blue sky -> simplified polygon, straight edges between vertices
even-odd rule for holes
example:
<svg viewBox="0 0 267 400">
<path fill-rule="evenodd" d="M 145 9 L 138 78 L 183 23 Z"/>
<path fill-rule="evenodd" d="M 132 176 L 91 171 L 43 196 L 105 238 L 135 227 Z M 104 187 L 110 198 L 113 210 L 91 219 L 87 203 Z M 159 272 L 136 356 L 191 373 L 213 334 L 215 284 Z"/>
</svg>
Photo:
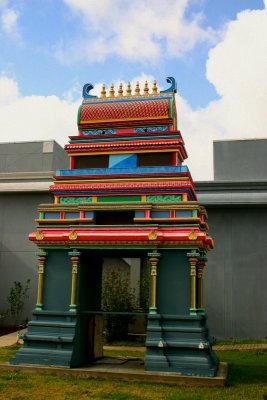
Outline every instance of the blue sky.
<svg viewBox="0 0 267 400">
<path fill-rule="evenodd" d="M 111 83 L 156 79 L 162 88 L 166 87 L 165 78 L 172 75 L 176 78 L 178 87 L 177 104 L 181 130 L 186 142 L 190 158 L 188 163 L 196 179 L 212 179 L 212 141 L 216 140 L 265 136 L 266 116 L 263 104 L 267 99 L 266 80 L 267 55 L 266 40 L 267 34 L 266 3 L 262 0 L 238 0 L 232 1 L 214 0 L 0 0 L 0 141 L 56 139 L 62 145 L 67 142 L 68 135 L 75 134 L 76 115 L 77 107 L 81 99 L 81 90 L 84 83 L 91 82 L 99 88 L 100 82 Z M 206 156 L 198 150 L 206 147 Z M 18 135 L 18 120 L 20 124 Z"/>
</svg>

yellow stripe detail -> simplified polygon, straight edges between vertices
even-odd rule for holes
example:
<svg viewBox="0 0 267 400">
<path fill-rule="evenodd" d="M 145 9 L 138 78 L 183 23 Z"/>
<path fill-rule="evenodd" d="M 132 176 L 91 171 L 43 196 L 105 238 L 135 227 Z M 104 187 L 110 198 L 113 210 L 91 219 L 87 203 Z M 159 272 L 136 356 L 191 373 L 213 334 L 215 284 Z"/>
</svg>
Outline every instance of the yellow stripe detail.
<svg viewBox="0 0 267 400">
<path fill-rule="evenodd" d="M 131 121 L 139 121 L 163 119 L 173 119 L 166 115 L 164 116 L 158 116 L 139 118 L 141 117 L 129 118 L 110 119 L 98 120 L 86 120 L 80 121 L 80 124 L 97 124 L 103 122 L 111 122 L 126 121 L 124 122 Z"/>
<path fill-rule="evenodd" d="M 167 181 L 171 182 L 173 181 L 177 181 L 177 178 L 153 178 L 149 179 L 141 178 L 143 179 L 134 178 L 132 179 L 106 179 L 100 180 L 102 179 L 92 180 L 86 180 L 88 179 L 80 180 L 74 180 L 66 182 L 67 181 L 57 181 L 53 183 L 56 185 L 63 184 L 68 185 L 77 184 L 98 183 L 115 183 L 122 182 L 126 183 L 137 182 L 148 182 L 146 183 L 153 182 L 163 182 Z M 181 177 L 180 176 L 179 181 L 183 181 L 185 182 L 189 181 L 189 178 L 185 177 Z M 184 201 L 188 200 L 187 199 L 186 197 L 183 201 Z"/>
<path fill-rule="evenodd" d="M 88 155 L 93 155 L 106 154 L 110 155 L 117 154 L 132 154 L 143 153 L 141 154 L 148 153 L 163 153 L 161 152 L 172 153 L 177 151 L 175 149 L 171 149 L 174 151 L 170 151 L 170 149 L 148 150 L 150 149 L 140 150 L 136 149 L 127 151 L 116 151 L 116 149 L 113 150 L 115 151 L 103 151 L 100 149 L 97 153 L 96 151 L 88 152 L 81 152 L 81 148 L 80 151 L 78 149 L 77 152 L 68 152 L 69 155 L 72 156 L 80 157 Z M 178 151 L 177 150 L 178 156 L 181 156 L 181 153 Z"/>
</svg>

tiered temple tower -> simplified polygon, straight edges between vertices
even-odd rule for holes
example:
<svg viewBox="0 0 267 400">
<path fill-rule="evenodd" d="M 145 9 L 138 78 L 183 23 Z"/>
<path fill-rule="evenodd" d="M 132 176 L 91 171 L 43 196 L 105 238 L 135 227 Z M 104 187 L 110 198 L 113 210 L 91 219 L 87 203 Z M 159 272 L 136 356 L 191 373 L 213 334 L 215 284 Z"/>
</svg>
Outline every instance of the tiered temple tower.
<svg viewBox="0 0 267 400">
<path fill-rule="evenodd" d="M 89 94 L 93 86 L 87 83 L 83 89 L 83 100 L 78 112 L 78 136 L 72 136 L 65 148 L 70 158 L 70 169 L 57 171 L 50 189 L 54 196 L 54 204 L 43 204 L 39 206 L 38 228 L 29 237 L 38 246 L 39 271 L 37 304 L 24 339 L 25 343 L 11 362 L 17 365 L 21 363 L 78 366 L 102 356 L 101 333 L 101 293 L 103 257 L 139 257 L 147 260 L 150 271 L 150 306 L 148 316 L 145 365 L 146 371 L 177 372 L 190 375 L 215 376 L 218 362 L 212 351 L 207 328 L 203 297 L 203 274 L 207 253 L 214 245 L 208 233 L 207 216 L 205 209 L 198 202 L 189 170 L 183 163 L 187 156 L 182 137 L 178 129 L 175 100 L 176 84 L 173 78 L 167 78 L 170 88 L 159 93 L 155 81 L 150 91 L 146 82 L 142 94 L 138 82 L 133 93 L 130 83 L 125 89 L 120 85 L 116 94 L 112 84 L 108 95 L 104 84 L 100 98 Z"/>
</svg>

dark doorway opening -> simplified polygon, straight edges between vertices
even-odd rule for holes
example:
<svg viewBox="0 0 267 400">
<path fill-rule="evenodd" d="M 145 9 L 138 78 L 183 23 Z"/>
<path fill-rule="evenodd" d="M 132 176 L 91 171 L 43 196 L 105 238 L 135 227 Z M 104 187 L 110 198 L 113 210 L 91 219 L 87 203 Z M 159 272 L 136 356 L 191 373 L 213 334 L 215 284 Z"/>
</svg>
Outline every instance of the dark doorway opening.
<svg viewBox="0 0 267 400">
<path fill-rule="evenodd" d="M 115 331 L 107 332 L 107 329 L 112 330 L 121 329 L 124 334 L 127 328 L 125 340 L 145 340 L 146 328 L 146 315 L 148 310 L 144 308 L 144 304 L 148 305 L 149 287 L 146 258 L 146 253 L 141 251 L 137 254 L 131 250 L 119 249 L 115 251 L 111 250 L 96 251 L 82 250 L 80 269 L 78 299 L 79 307 L 81 311 L 81 346 L 85 355 L 85 363 L 89 363 L 103 357 L 103 346 L 108 338 L 112 337 Z M 133 302 L 128 302 L 130 297 Z M 113 284 L 118 287 L 112 288 Z M 127 302 L 129 308 L 125 307 Z"/>
<path fill-rule="evenodd" d="M 96 211 L 95 214 L 95 224 L 98 225 L 129 225 L 133 224 L 134 216 L 134 211 L 115 211 L 111 210 L 113 211 Z"/>
</svg>

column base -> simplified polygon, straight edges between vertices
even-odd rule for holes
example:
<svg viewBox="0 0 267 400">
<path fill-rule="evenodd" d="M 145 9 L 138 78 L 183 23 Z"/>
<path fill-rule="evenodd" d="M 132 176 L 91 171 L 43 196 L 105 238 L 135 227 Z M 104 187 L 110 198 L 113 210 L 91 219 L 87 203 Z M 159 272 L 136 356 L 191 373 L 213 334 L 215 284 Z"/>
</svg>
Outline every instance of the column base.
<svg viewBox="0 0 267 400">
<path fill-rule="evenodd" d="M 71 304 L 69 307 L 69 311 L 74 312 L 78 311 L 77 310 L 77 305 L 75 304 Z"/>
<path fill-rule="evenodd" d="M 205 310 L 204 308 L 190 308 L 190 315 L 206 315 Z"/>
<path fill-rule="evenodd" d="M 39 311 L 43 310 L 43 304 L 39 303 L 37 303 L 35 307 L 35 310 Z"/>
<path fill-rule="evenodd" d="M 157 307 L 150 307 L 149 310 L 149 314 L 157 314 Z"/>
</svg>

